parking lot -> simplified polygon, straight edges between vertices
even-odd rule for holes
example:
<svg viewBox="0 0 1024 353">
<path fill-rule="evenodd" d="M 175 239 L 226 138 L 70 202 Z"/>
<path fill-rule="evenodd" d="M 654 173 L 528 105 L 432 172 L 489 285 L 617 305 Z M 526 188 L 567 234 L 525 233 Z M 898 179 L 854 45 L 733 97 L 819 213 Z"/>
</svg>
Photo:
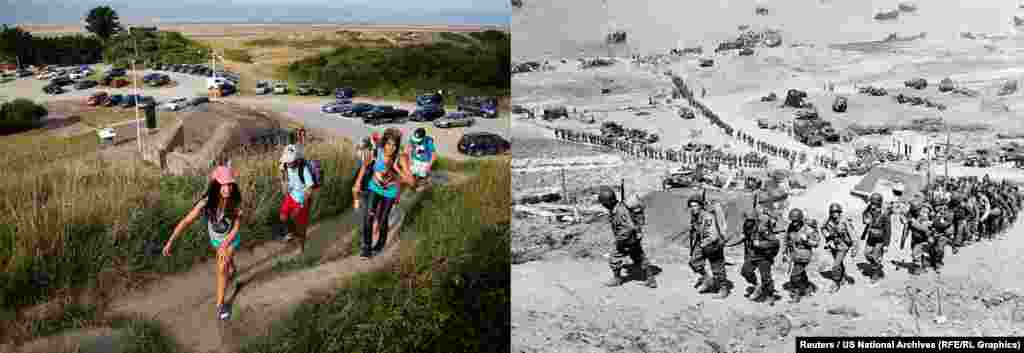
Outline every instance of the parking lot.
<svg viewBox="0 0 1024 353">
<path fill-rule="evenodd" d="M 283 114 L 309 128 L 327 129 L 357 141 L 368 135 L 371 130 L 392 127 L 398 128 L 407 136 L 419 127 L 425 127 L 429 135 L 433 135 L 440 151 L 443 155 L 459 159 L 467 158 L 457 152 L 457 143 L 463 134 L 471 132 L 490 132 L 509 139 L 510 122 L 507 113 L 496 119 L 477 118 L 471 127 L 437 128 L 430 122 L 418 122 L 408 121 L 401 123 L 370 126 L 363 123 L 362 119 L 342 117 L 335 113 L 324 113 L 319 110 L 322 105 L 333 101 L 333 98 L 309 99 L 296 100 L 286 96 L 267 96 L 241 96 L 224 98 L 247 105 L 275 111 Z M 375 104 L 390 105 L 411 111 L 415 110 L 415 103 L 403 103 L 391 101 L 372 101 L 356 97 L 354 101 Z"/>
<path fill-rule="evenodd" d="M 33 76 L 15 79 L 9 82 L 0 84 L 0 96 L 5 96 L 11 99 L 18 98 L 27 98 L 39 103 L 50 101 L 72 99 L 85 99 L 95 92 L 104 91 L 113 94 L 132 94 L 132 85 L 120 88 L 104 87 L 97 86 L 92 88 L 80 90 L 76 89 L 71 85 L 65 87 L 65 92 L 61 94 L 51 95 L 43 92 L 43 87 L 49 84 L 51 80 L 38 80 Z M 142 70 L 141 75 L 157 72 L 166 74 L 178 84 L 168 87 L 150 87 L 143 84 L 140 77 L 139 87 L 141 95 L 154 97 L 159 104 L 172 98 L 182 96 L 191 98 L 201 94 L 205 96 L 206 88 L 206 77 L 164 71 Z M 103 73 L 108 69 L 108 65 L 91 65 L 95 69 Z"/>
<path fill-rule="evenodd" d="M 357 141 L 368 135 L 370 131 L 377 128 L 396 127 L 408 134 L 418 127 L 425 127 L 430 135 L 434 136 L 441 153 L 459 159 L 466 157 L 457 152 L 456 145 L 463 134 L 471 132 L 490 132 L 509 139 L 509 119 L 507 113 L 496 119 L 476 118 L 475 123 L 468 127 L 437 128 L 430 122 L 418 122 L 407 120 L 403 122 L 371 126 L 364 123 L 361 118 L 347 118 L 335 113 L 321 113 L 321 105 L 335 101 L 333 95 L 325 97 L 310 96 L 297 98 L 292 91 L 287 95 L 232 95 L 221 99 L 260 109 L 264 109 L 280 113 L 301 124 L 310 128 L 325 129 Z M 64 94 L 53 95 L 44 93 L 42 88 L 51 82 L 33 77 L 20 78 L 0 85 L 0 96 L 10 99 L 19 98 L 28 98 L 40 103 L 49 101 L 78 100 L 83 101 L 95 92 L 104 91 L 110 94 L 119 94 L 126 95 L 132 93 L 131 86 L 119 88 L 100 87 L 78 90 L 68 85 Z M 144 96 L 152 96 L 159 105 L 177 97 L 187 97 L 206 96 L 207 77 L 167 71 L 142 70 L 140 76 L 155 72 L 166 74 L 177 84 L 169 87 L 150 87 L 140 84 L 140 94 Z M 415 103 L 371 100 L 357 96 L 353 101 L 370 103 L 376 105 L 390 105 L 413 112 L 416 108 Z M 109 68 L 105 65 L 93 65 L 93 69 L 104 72 Z M 250 94 L 255 87 L 239 87 L 239 90 Z M 183 110 L 195 109 L 190 107 Z"/>
</svg>

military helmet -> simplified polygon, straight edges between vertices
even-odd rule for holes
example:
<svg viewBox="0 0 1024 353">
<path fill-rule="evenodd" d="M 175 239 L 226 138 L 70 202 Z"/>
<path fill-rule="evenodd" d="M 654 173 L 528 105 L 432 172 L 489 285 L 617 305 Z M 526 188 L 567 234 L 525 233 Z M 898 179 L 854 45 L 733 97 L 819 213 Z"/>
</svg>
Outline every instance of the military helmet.
<svg viewBox="0 0 1024 353">
<path fill-rule="evenodd" d="M 869 203 L 874 204 L 880 205 L 883 201 L 883 196 L 879 193 L 872 193 L 869 198 Z"/>
<path fill-rule="evenodd" d="M 829 205 L 829 213 L 839 212 L 840 213 L 842 212 L 842 208 L 840 204 L 836 203 L 833 203 Z"/>
<path fill-rule="evenodd" d="M 598 192 L 598 200 L 601 204 L 606 206 L 613 205 L 617 203 L 617 198 L 615 193 L 613 189 L 609 186 L 602 186 Z"/>
<path fill-rule="evenodd" d="M 789 213 L 789 220 L 793 222 L 802 221 L 804 217 L 802 210 L 798 209 L 799 208 L 793 208 Z"/>
</svg>

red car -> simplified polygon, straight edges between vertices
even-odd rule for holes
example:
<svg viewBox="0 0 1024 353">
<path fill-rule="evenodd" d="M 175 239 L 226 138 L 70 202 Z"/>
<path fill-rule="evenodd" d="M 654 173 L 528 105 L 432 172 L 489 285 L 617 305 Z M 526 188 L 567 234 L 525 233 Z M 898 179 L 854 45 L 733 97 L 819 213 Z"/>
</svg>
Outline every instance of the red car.
<svg viewBox="0 0 1024 353">
<path fill-rule="evenodd" d="M 95 106 L 103 104 L 110 99 L 108 93 L 104 92 L 96 92 L 91 96 L 87 99 L 86 104 L 90 106 Z"/>
<path fill-rule="evenodd" d="M 117 79 L 113 81 L 112 80 L 111 85 L 112 87 L 117 88 L 124 87 L 128 85 L 129 83 L 127 80 L 123 79 Z"/>
</svg>

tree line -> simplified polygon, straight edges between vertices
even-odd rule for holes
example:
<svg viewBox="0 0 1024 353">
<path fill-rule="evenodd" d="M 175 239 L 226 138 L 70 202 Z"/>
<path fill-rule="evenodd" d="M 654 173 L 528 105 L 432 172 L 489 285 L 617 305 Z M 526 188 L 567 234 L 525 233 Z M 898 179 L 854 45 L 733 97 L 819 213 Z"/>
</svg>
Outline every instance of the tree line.
<svg viewBox="0 0 1024 353">
<path fill-rule="evenodd" d="M 103 41 L 97 37 L 82 35 L 69 35 L 53 37 L 36 37 L 18 27 L 9 27 L 4 25 L 0 34 L 0 54 L 4 61 L 12 63 L 20 62 L 23 67 L 30 65 L 61 65 L 90 64 L 98 62 L 102 59 Z"/>
<path fill-rule="evenodd" d="M 403 47 L 364 47 L 350 46 L 340 47 L 329 53 L 295 62 L 288 66 L 288 76 L 298 81 L 309 81 L 328 87 L 352 87 L 358 91 L 380 96 L 411 95 L 417 92 L 443 90 L 456 93 L 461 92 L 500 96 L 509 95 L 511 71 L 508 63 L 511 59 L 510 36 L 504 32 L 488 31 L 473 35 L 482 44 L 467 46 L 444 42 Z"/>
</svg>

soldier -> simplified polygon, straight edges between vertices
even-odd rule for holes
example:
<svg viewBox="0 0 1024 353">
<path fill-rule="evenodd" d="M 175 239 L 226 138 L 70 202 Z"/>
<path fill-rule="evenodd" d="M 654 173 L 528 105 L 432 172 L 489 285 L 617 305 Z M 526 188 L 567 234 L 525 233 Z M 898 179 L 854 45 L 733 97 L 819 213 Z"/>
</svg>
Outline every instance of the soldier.
<svg viewBox="0 0 1024 353">
<path fill-rule="evenodd" d="M 927 248 L 928 252 L 929 264 L 937 273 L 943 265 L 945 252 L 945 247 L 949 245 L 952 233 L 952 220 L 953 218 L 952 211 L 942 202 L 946 200 L 938 200 L 932 219 L 931 228 L 929 243 Z M 956 252 L 956 248 L 954 248 L 954 253 Z"/>
<path fill-rule="evenodd" d="M 833 280 L 833 284 L 829 291 L 833 293 L 839 290 L 843 283 L 854 284 L 854 279 L 846 274 L 844 261 L 848 252 L 852 250 L 851 258 L 856 256 L 856 249 L 853 238 L 853 227 L 849 218 L 842 218 L 842 207 L 837 203 L 831 203 L 828 209 L 829 215 L 822 228 L 822 234 L 825 241 L 825 249 L 830 252 L 833 258 L 833 265 L 829 276 L 824 276 Z"/>
<path fill-rule="evenodd" d="M 915 206 L 911 211 L 912 218 L 909 223 L 910 245 L 912 249 L 913 267 L 909 270 L 910 274 L 915 275 L 922 273 L 926 269 L 927 263 L 926 258 L 929 254 L 927 248 L 931 241 L 932 222 L 931 219 L 931 208 L 926 204 L 920 205 L 915 203 Z"/>
<path fill-rule="evenodd" d="M 721 230 L 719 220 L 713 213 L 705 209 L 705 199 L 695 195 L 688 200 L 688 204 L 691 214 L 691 223 L 689 231 L 690 239 L 690 259 L 689 264 L 694 273 L 700 276 L 695 286 L 700 294 L 716 292 L 715 298 L 722 299 L 729 295 L 732 285 L 727 279 L 725 270 L 724 243 L 724 237 Z M 705 269 L 705 261 L 711 266 L 712 277 Z"/>
<path fill-rule="evenodd" d="M 745 297 L 755 302 L 774 301 L 778 299 L 773 285 L 771 267 L 780 249 L 780 243 L 775 232 L 776 223 L 769 213 L 760 208 L 755 202 L 755 209 L 744 214 L 743 235 L 738 241 L 727 246 L 734 246 L 741 242 L 744 244 L 744 262 L 741 268 L 740 275 L 751 285 L 746 288 Z"/>
<path fill-rule="evenodd" d="M 869 205 L 862 214 L 862 218 L 865 228 L 860 240 L 865 241 L 864 254 L 868 264 L 864 272 L 865 276 L 870 278 L 873 284 L 885 277 L 882 262 L 886 247 L 889 243 L 891 238 L 890 216 L 883 206 L 883 198 L 881 194 L 874 193 L 869 196 Z"/>
<path fill-rule="evenodd" d="M 818 246 L 820 240 L 815 221 L 809 220 L 805 222 L 802 209 L 792 209 L 789 214 L 790 223 L 787 228 L 785 242 L 785 247 L 791 261 L 790 281 L 782 286 L 791 292 L 791 302 L 795 303 L 800 301 L 802 297 L 809 296 L 816 290 L 816 286 L 810 282 L 806 270 L 812 258 L 813 249 Z"/>
<path fill-rule="evenodd" d="M 625 281 L 620 272 L 625 267 L 624 258 L 629 257 L 634 268 L 640 267 L 645 279 L 645 285 L 655 289 L 657 285 L 652 273 L 650 264 L 642 249 L 641 242 L 641 225 L 635 221 L 643 219 L 636 218 L 635 211 L 631 211 L 624 202 L 618 202 L 614 191 L 611 187 L 605 186 L 600 189 L 598 197 L 599 201 L 609 212 L 609 217 L 615 242 L 615 248 L 609 260 L 609 264 L 612 271 L 612 277 L 605 285 L 612 287 L 622 285 Z"/>
</svg>

